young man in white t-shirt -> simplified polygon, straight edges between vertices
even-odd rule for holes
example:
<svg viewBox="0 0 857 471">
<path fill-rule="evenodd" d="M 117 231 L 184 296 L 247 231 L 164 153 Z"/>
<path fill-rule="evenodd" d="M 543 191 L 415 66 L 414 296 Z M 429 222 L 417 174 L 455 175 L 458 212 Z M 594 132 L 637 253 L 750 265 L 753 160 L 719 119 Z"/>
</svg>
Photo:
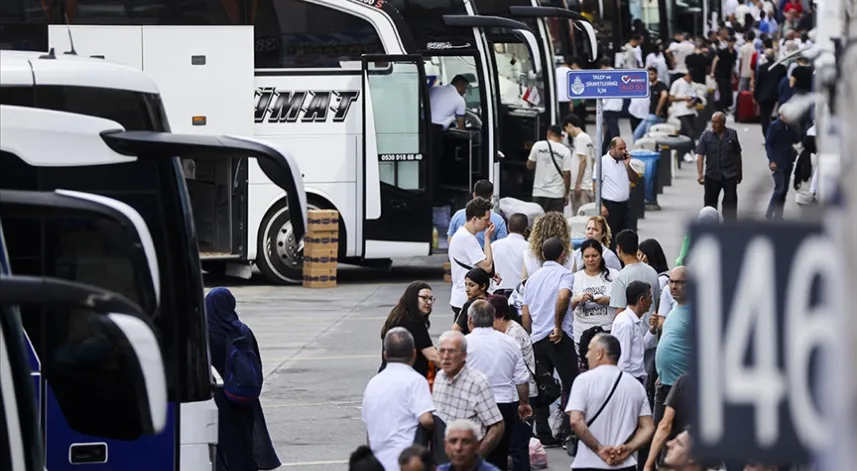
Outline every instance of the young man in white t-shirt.
<svg viewBox="0 0 857 471">
<path fill-rule="evenodd" d="M 490 274 L 494 271 L 493 256 L 491 248 L 491 237 L 495 231 L 495 227 L 490 218 L 492 203 L 488 200 L 477 196 L 467 204 L 465 210 L 466 223 L 456 231 L 450 239 L 448 253 L 451 269 L 451 277 L 452 281 L 450 303 L 456 318 L 467 299 L 465 288 L 465 275 L 472 269 L 477 267 L 483 269 Z M 480 246 L 475 234 L 484 230 L 485 234 L 483 246 Z M 499 283 L 501 279 L 495 274 L 495 281 Z"/>
<path fill-rule="evenodd" d="M 546 140 L 538 141 L 532 146 L 526 166 L 528 170 L 535 170 L 533 189 L 533 201 L 541 206 L 546 212 L 551 211 L 562 212 L 564 207 L 569 204 L 569 190 L 572 170 L 573 166 L 571 152 L 562 142 L 562 129 L 557 125 L 551 125 L 548 130 Z"/>
<path fill-rule="evenodd" d="M 576 214 L 577 210 L 583 205 L 593 201 L 592 173 L 595 157 L 595 150 L 591 137 L 582 130 L 580 119 L 575 115 L 568 115 L 563 122 L 563 129 L 573 142 L 573 150 L 571 179 L 573 190 L 571 200 L 573 213 Z"/>
</svg>

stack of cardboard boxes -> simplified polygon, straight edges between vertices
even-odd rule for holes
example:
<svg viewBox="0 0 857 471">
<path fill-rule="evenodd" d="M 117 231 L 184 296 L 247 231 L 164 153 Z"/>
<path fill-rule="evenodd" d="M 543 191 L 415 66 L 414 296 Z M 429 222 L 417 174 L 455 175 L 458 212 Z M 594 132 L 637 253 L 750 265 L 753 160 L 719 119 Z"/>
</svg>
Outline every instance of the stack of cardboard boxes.
<svg viewBox="0 0 857 471">
<path fill-rule="evenodd" d="M 308 228 L 304 243 L 303 287 L 312 288 L 322 288 L 335 287 L 337 282 L 338 235 L 339 229 L 339 213 L 334 210 L 310 210 L 308 214 Z"/>
</svg>

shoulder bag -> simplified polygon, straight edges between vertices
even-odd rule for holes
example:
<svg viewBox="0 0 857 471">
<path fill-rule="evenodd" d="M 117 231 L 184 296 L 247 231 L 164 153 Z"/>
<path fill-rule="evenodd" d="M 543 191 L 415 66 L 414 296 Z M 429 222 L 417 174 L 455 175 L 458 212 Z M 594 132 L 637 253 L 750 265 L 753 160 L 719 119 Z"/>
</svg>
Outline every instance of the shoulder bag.
<svg viewBox="0 0 857 471">
<path fill-rule="evenodd" d="M 555 168 L 559 174 L 562 179 L 563 177 L 563 173 L 560 166 L 555 159 L 554 150 L 553 152 L 552 147 L 549 140 L 545 140 L 546 143 L 549 149 L 550 157 L 551 160 Z"/>
<path fill-rule="evenodd" d="M 562 393 L 562 389 L 561 384 L 557 378 L 550 372 L 544 371 L 544 369 L 540 369 L 537 362 L 535 369 L 540 372 L 537 375 L 534 371 L 530 370 L 528 365 L 525 365 L 535 381 L 538 391 L 538 395 L 530 401 L 533 407 L 548 407 L 561 397 Z"/>
<path fill-rule="evenodd" d="M 591 419 L 585 423 L 588 429 L 600 415 L 613 396 L 617 388 L 623 374 L 624 373 L 620 372 L 608 396 L 602 405 Z M 572 457 L 576 456 L 580 439 L 571 432 L 567 446 L 567 454 Z"/>
</svg>

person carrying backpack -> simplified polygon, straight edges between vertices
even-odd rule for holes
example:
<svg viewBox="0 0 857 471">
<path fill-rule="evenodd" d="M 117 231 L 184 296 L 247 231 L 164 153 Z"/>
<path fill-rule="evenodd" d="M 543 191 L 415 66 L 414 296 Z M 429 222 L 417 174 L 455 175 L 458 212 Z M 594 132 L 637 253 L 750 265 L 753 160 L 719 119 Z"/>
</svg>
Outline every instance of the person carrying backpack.
<svg viewBox="0 0 857 471">
<path fill-rule="evenodd" d="M 261 358 L 257 342 L 251 329 L 239 320 L 236 310 L 236 301 L 232 293 L 227 288 L 214 288 L 204 297 L 208 325 L 210 357 L 212 365 L 223 380 L 223 387 L 216 388 L 214 396 L 219 411 L 217 471 L 251 471 L 275 469 L 282 466 L 271 441 L 259 399 L 263 382 Z"/>
</svg>

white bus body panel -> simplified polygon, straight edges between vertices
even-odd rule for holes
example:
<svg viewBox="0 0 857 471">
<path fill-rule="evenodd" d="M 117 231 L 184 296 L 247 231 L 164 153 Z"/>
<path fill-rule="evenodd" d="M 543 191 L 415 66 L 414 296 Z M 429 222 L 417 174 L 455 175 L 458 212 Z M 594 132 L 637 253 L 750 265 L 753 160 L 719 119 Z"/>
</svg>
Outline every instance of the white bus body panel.
<svg viewBox="0 0 857 471">
<path fill-rule="evenodd" d="M 103 56 L 106 60 L 131 67 L 138 70 L 143 68 L 143 56 L 139 51 L 143 51 L 143 41 L 142 30 L 140 26 L 116 26 L 74 25 L 70 26 L 60 25 L 48 25 L 48 44 L 55 49 L 56 54 L 61 54 L 72 49 L 69 39 L 69 33 L 73 39 L 75 51 L 82 57 Z"/>
<path fill-rule="evenodd" d="M 180 429 L 180 471 L 212 471 L 211 463 L 210 446 L 218 443 L 218 410 L 213 398 L 206 401 L 184 403 L 180 404 L 180 420 L 182 425 Z"/>
</svg>

